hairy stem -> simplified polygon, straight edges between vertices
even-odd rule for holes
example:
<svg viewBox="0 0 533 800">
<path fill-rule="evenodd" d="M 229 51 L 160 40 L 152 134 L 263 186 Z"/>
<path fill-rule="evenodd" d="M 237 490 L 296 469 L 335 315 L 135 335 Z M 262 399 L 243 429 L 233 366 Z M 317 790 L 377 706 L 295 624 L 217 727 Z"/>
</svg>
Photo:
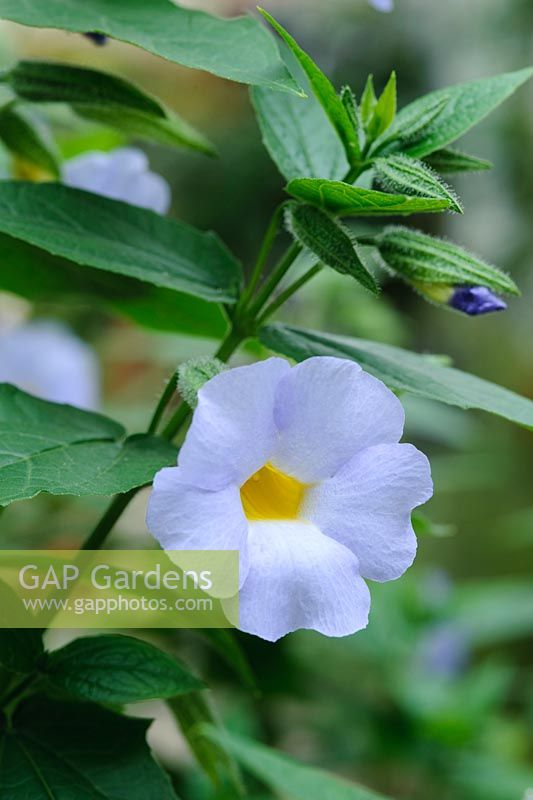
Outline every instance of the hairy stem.
<svg viewBox="0 0 533 800">
<path fill-rule="evenodd" d="M 257 260 L 252 271 L 249 283 L 244 290 L 236 309 L 237 312 L 244 308 L 252 296 L 261 278 L 267 260 L 278 232 L 283 213 L 286 203 L 283 203 L 275 209 L 261 245 Z"/>
<path fill-rule="evenodd" d="M 95 550 L 101 548 L 107 537 L 125 509 L 141 487 L 139 487 L 115 496 L 92 532 L 82 546 L 81 550 Z M 190 407 L 182 401 L 161 433 L 161 437 L 170 441 L 179 431 L 190 415 Z M 232 328 L 214 355 L 221 360 L 227 361 L 243 340 L 244 335 Z M 155 426 L 161 417 L 174 391 L 175 383 L 173 375 L 164 391 L 149 426 L 149 432 L 155 431 L 154 420 L 156 416 Z"/>
<path fill-rule="evenodd" d="M 297 291 L 317 274 L 321 271 L 323 265 L 319 263 L 315 265 L 298 279 L 290 285 L 273 300 L 266 308 L 257 320 L 257 324 L 260 326 L 293 295 Z"/>
<path fill-rule="evenodd" d="M 160 398 L 147 429 L 147 433 L 152 434 L 155 432 L 167 406 L 175 393 L 178 377 L 178 371 L 176 370 L 168 381 Z"/>
<path fill-rule="evenodd" d="M 80 550 L 95 550 L 100 549 L 114 525 L 130 502 L 137 493 L 141 487 L 137 487 L 127 492 L 115 496 L 109 505 L 106 511 L 82 546 Z"/>
<path fill-rule="evenodd" d="M 273 291 L 278 285 L 294 262 L 302 250 L 302 246 L 298 242 L 293 242 L 273 270 L 256 297 L 250 309 L 250 316 L 255 317 L 269 299 Z"/>
</svg>

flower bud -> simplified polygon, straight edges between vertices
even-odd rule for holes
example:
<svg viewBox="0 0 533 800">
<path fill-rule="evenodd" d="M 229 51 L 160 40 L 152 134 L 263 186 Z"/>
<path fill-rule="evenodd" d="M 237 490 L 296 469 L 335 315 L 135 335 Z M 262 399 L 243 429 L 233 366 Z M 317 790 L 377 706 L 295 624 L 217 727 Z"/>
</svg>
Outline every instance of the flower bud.
<svg viewBox="0 0 533 800">
<path fill-rule="evenodd" d="M 193 409 L 197 407 L 197 396 L 199 391 L 206 382 L 221 372 L 226 369 L 226 365 L 217 358 L 202 357 L 190 360 L 181 365 L 178 369 L 178 391 L 186 403 Z"/>
</svg>

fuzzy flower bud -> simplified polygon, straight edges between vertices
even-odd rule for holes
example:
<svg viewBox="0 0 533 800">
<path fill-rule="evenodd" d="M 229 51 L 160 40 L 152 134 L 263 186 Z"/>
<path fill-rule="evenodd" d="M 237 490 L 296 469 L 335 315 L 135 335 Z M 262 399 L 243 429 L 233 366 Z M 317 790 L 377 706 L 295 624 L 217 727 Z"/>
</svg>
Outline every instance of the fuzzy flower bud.
<svg viewBox="0 0 533 800">
<path fill-rule="evenodd" d="M 220 373 L 226 368 L 225 364 L 216 358 L 203 357 L 190 360 L 181 365 L 178 370 L 178 390 L 181 396 L 192 409 L 196 408 L 198 401 L 198 392 L 206 382 Z"/>
</svg>

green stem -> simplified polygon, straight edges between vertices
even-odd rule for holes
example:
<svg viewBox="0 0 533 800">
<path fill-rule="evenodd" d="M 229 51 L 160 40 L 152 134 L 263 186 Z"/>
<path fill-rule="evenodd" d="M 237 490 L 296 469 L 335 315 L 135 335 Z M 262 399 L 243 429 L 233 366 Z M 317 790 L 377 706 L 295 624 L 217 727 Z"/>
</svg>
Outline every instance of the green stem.
<svg viewBox="0 0 533 800">
<path fill-rule="evenodd" d="M 35 673 L 27 676 L 21 681 L 16 684 L 11 691 L 2 698 L 1 705 L 2 711 L 9 725 L 11 724 L 11 719 L 15 709 L 22 700 L 29 694 L 34 692 L 38 686 L 41 677 L 39 673 Z"/>
<path fill-rule="evenodd" d="M 190 407 L 183 401 L 181 402 L 167 424 L 161 432 L 161 438 L 169 441 L 173 439 L 188 418 L 191 411 Z"/>
<path fill-rule="evenodd" d="M 141 487 L 139 487 L 114 497 L 104 514 L 82 546 L 81 550 L 95 550 L 100 548 L 125 509 Z M 163 439 L 170 440 L 176 435 L 189 416 L 191 410 L 187 404 L 182 401 L 160 435 Z M 233 328 L 221 344 L 214 356 L 226 362 L 243 340 L 244 335 Z M 149 431 L 154 430 L 154 418 L 158 415 L 155 425 L 160 417 L 173 390 L 169 388 L 174 382 L 174 375 L 167 385 L 159 402 L 149 427 Z"/>
<path fill-rule="evenodd" d="M 163 439 L 170 440 L 174 437 L 188 418 L 191 412 L 190 407 L 182 401 L 160 434 Z M 217 358 L 224 362 L 228 360 L 244 338 L 243 334 L 239 333 L 235 328 L 232 328 L 214 355 L 214 358 Z"/>
<path fill-rule="evenodd" d="M 218 727 L 218 722 L 210 706 L 205 698 L 205 694 L 200 692 L 192 692 L 171 699 L 167 702 L 181 730 L 198 762 L 202 767 L 213 784 L 219 790 L 228 791 L 228 796 L 236 799 L 245 797 L 239 768 L 231 756 L 225 751 L 202 734 L 202 726 L 209 725 Z"/>
<path fill-rule="evenodd" d="M 275 209 L 261 245 L 257 260 L 252 271 L 249 283 L 243 293 L 237 306 L 237 311 L 245 307 L 252 296 L 260 280 L 269 254 L 275 239 L 278 233 L 280 223 L 286 203 L 283 203 Z"/>
<path fill-rule="evenodd" d="M 280 293 L 278 297 L 269 304 L 260 316 L 257 321 L 258 326 L 262 325 L 266 320 L 268 318 L 290 298 L 293 294 L 322 270 L 322 264 L 316 264 L 291 285 L 287 287 L 284 291 Z"/>
<path fill-rule="evenodd" d="M 241 331 L 234 327 L 228 334 L 219 347 L 214 356 L 214 357 L 226 363 L 246 337 L 246 333 Z"/>
<path fill-rule="evenodd" d="M 92 532 L 82 545 L 81 550 L 96 550 L 101 547 L 116 522 L 140 488 L 138 487 L 121 494 L 115 496 L 109 505 L 106 511 Z"/>
<path fill-rule="evenodd" d="M 147 430 L 147 433 L 154 434 L 167 406 L 176 391 L 178 376 L 178 371 L 176 370 L 167 383 L 162 393 Z"/>
<path fill-rule="evenodd" d="M 293 242 L 265 282 L 252 305 L 249 312 L 251 317 L 255 317 L 269 299 L 272 293 L 294 262 L 302 250 L 302 246 L 298 242 Z"/>
</svg>

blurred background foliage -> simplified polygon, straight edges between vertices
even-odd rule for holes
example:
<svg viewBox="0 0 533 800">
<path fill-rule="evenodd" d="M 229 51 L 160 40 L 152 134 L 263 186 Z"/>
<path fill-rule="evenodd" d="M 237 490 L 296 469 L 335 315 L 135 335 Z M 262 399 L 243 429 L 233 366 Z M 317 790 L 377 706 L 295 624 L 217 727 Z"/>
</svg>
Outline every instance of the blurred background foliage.
<svg viewBox="0 0 533 800">
<path fill-rule="evenodd" d="M 417 523 L 420 534 L 417 564 L 399 583 L 372 586 L 373 606 L 369 629 L 346 640 L 328 640 L 308 631 L 293 635 L 274 646 L 244 635 L 238 637 L 255 673 L 256 689 L 246 688 L 200 632 L 168 632 L 165 645 L 186 655 L 209 676 L 229 727 L 255 735 L 302 759 L 357 780 L 400 800 L 521 800 L 533 782 L 533 557 L 533 450 L 529 433 L 497 419 L 406 397 L 407 437 L 431 456 L 436 494 Z M 451 238 L 512 273 L 524 296 L 510 301 L 507 313 L 472 319 L 431 307 L 400 282 L 389 282 L 376 300 L 336 273 L 325 271 L 282 311 L 283 320 L 449 356 L 458 367 L 530 396 L 533 392 L 531 310 L 533 299 L 533 113 L 533 86 L 528 85 L 459 145 L 495 163 L 493 171 L 451 180 L 465 202 L 465 216 L 439 215 L 411 221 L 416 227 Z M 156 147 L 146 147 L 152 169 L 164 175 L 173 187 L 172 214 L 203 228 L 213 227 L 249 266 L 274 206 L 282 196 L 282 180 L 262 147 L 246 88 L 170 64 L 117 42 L 98 49 L 82 37 L 3 24 L 0 33 L 0 57 L 5 66 L 20 57 L 49 58 L 118 72 L 156 95 L 206 133 L 220 150 L 218 160 Z M 398 71 L 400 104 L 436 87 L 533 65 L 533 4 L 528 0 L 449 0 L 445 3 L 398 0 L 393 14 L 379 14 L 362 0 L 270 0 L 268 7 L 340 86 L 348 81 L 359 93 L 370 71 L 381 88 L 393 67 Z M 135 430 L 143 427 L 164 380 L 182 358 L 213 351 L 211 341 L 145 331 L 91 303 L 30 305 L 2 294 L 0 312 L 3 321 L 46 316 L 64 320 L 97 349 L 104 375 L 103 410 Z M 101 498 L 75 499 L 43 497 L 6 508 L 0 519 L 3 546 L 76 546 L 104 506 Z M 186 754 L 170 721 L 159 706 L 149 705 L 145 713 L 158 717 L 151 734 L 152 745 L 173 772 L 185 797 L 202 800 L 213 797 Z M 123 142 L 116 133 L 90 127 L 51 109 L 49 115 L 64 158 L 91 149 L 111 149 Z M 121 520 L 110 542 L 119 547 L 150 546 L 144 523 L 145 496 L 139 497 Z M 187 3 L 230 15 L 247 9 L 246 1 Z M 253 797 L 269 797 L 259 784 Z"/>
</svg>

